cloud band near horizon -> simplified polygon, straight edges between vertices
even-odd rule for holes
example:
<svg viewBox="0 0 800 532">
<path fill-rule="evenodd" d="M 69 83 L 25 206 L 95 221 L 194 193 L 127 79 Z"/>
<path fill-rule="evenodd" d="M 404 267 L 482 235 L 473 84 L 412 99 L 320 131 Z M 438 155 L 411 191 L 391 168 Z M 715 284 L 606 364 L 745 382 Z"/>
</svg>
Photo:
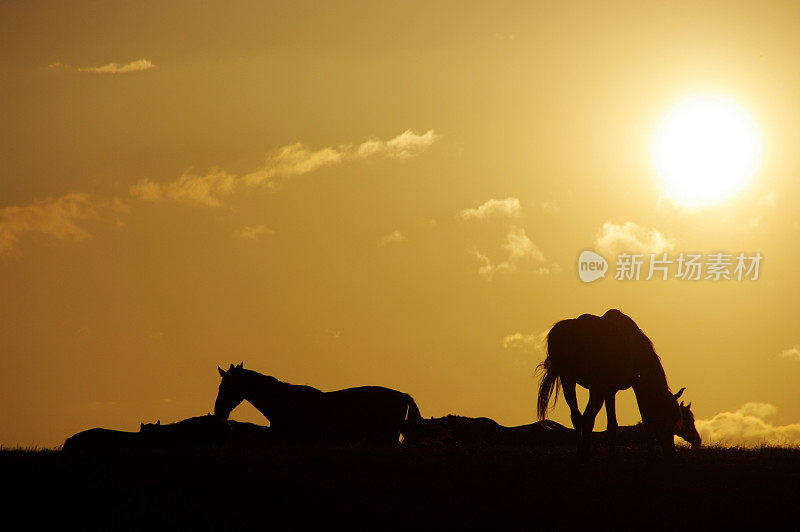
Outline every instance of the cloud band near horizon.
<svg viewBox="0 0 800 532">
<path fill-rule="evenodd" d="M 251 172 L 238 177 L 218 169 L 212 169 L 208 174 L 199 176 L 186 173 L 173 182 L 159 183 L 149 179 L 141 179 L 128 190 L 132 196 L 144 201 L 168 201 L 215 207 L 221 206 L 224 198 L 237 190 L 259 187 L 274 190 L 284 181 L 328 167 L 351 161 L 379 158 L 403 160 L 418 156 L 441 137 L 431 129 L 421 135 L 408 130 L 387 141 L 377 138 L 369 139 L 357 145 L 343 145 L 311 149 L 301 142 L 283 146 L 270 153 L 262 166 Z"/>
</svg>

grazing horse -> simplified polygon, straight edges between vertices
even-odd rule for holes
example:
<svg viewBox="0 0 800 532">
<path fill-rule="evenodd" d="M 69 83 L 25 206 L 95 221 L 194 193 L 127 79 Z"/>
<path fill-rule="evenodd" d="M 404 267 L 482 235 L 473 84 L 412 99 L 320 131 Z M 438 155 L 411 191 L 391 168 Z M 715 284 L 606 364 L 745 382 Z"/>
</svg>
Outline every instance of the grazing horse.
<svg viewBox="0 0 800 532">
<path fill-rule="evenodd" d="M 536 370 L 542 373 L 538 395 L 538 415 L 541 420 L 545 418 L 551 396 L 555 390 L 557 401 L 559 381 L 571 413 L 571 420 L 578 437 L 579 454 L 585 455 L 588 451 L 590 437 L 598 411 L 605 404 L 608 421 L 608 436 L 610 452 L 614 452 L 615 438 L 618 425 L 615 412 L 615 396 L 618 391 L 633 387 L 644 425 L 651 436 L 648 440 L 650 449 L 654 438 L 660 443 L 666 459 L 671 459 L 676 454 L 673 435 L 677 435 L 697 447 L 701 443 L 689 405 L 676 402 L 686 388 L 673 394 L 669 388 L 664 370 L 651 342 L 631 318 L 613 308 L 600 317 L 586 313 L 577 318 L 560 321 L 553 326 L 547 337 L 547 357 Z M 590 396 L 583 415 L 579 410 L 576 397 L 576 383 L 588 389 Z"/>
<path fill-rule="evenodd" d="M 336 441 L 341 442 L 366 442 L 380 444 L 398 444 L 402 432 L 415 426 L 422 420 L 419 410 L 411 395 L 383 387 L 368 386 L 325 392 L 309 386 L 289 384 L 244 368 L 242 363 L 225 371 L 218 367 L 219 374 L 222 378 L 215 404 L 214 414 L 226 420 L 231 411 L 244 400 L 248 401 L 267 418 L 274 434 L 285 441 L 304 442 Z"/>
</svg>

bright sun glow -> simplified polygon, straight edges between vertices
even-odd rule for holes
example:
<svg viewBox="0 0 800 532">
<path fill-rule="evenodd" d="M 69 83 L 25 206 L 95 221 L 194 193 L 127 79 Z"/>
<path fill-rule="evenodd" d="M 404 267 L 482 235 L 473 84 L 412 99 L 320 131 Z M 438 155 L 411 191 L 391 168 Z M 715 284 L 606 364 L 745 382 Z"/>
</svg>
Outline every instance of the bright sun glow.
<svg viewBox="0 0 800 532">
<path fill-rule="evenodd" d="M 752 178 L 761 164 L 762 152 L 762 142 L 758 127 L 747 111 L 732 99 L 717 95 L 704 94 L 688 98 L 675 105 L 661 121 L 654 137 L 652 148 L 653 160 L 667 196 L 678 205 L 686 207 L 698 207 L 721 202 L 741 192 Z"/>
</svg>

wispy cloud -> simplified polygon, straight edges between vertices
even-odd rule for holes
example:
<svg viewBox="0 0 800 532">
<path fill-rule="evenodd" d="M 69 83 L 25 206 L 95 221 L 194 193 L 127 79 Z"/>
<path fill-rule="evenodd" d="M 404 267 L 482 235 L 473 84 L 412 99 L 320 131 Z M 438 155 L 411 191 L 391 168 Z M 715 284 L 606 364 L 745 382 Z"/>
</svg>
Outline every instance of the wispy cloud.
<svg viewBox="0 0 800 532">
<path fill-rule="evenodd" d="M 66 63 L 58 62 L 52 63 L 45 68 L 50 70 L 65 70 L 88 73 L 111 74 L 115 74 L 144 71 L 152 69 L 156 67 L 150 60 L 142 58 L 125 64 L 113 62 L 101 66 L 91 67 L 76 67 Z"/>
<path fill-rule="evenodd" d="M 505 256 L 494 261 L 486 252 L 478 250 L 473 251 L 474 256 L 479 262 L 478 274 L 489 281 L 497 274 L 514 273 L 525 263 L 531 263 L 535 265 L 532 270 L 536 273 L 549 273 L 550 269 L 545 263 L 545 258 L 542 252 L 530 239 L 523 228 L 512 223 L 507 225 L 505 240 L 500 246 L 505 252 Z M 502 199 L 490 199 L 476 207 L 464 209 L 457 214 L 457 218 L 464 221 L 477 220 L 482 221 L 494 217 L 506 219 L 518 218 L 521 213 L 521 207 L 520 200 L 515 197 L 509 197 Z"/>
<path fill-rule="evenodd" d="M 544 331 L 539 333 L 524 334 L 520 332 L 505 336 L 502 340 L 502 347 L 505 349 L 517 349 L 525 351 L 537 351 L 544 352 L 546 339 L 548 331 Z"/>
<path fill-rule="evenodd" d="M 785 358 L 793 360 L 797 360 L 800 361 L 800 345 L 795 345 L 790 348 L 784 350 L 778 355 L 782 358 Z"/>
<path fill-rule="evenodd" d="M 595 248 L 599 251 L 614 254 L 620 252 L 660 253 L 674 249 L 676 241 L 654 228 L 644 228 L 628 220 L 622 224 L 617 224 L 607 221 L 602 226 L 595 241 Z"/>
<path fill-rule="evenodd" d="M 487 280 L 491 280 L 496 274 L 512 273 L 517 271 L 520 266 L 526 263 L 534 263 L 533 272 L 542 274 L 550 272 L 550 268 L 544 264 L 546 259 L 541 251 L 530 239 L 523 228 L 511 225 L 506 236 L 506 242 L 500 246 L 507 252 L 505 258 L 497 262 L 493 262 L 487 255 L 479 251 L 475 251 L 474 254 L 481 264 L 477 272 Z"/>
<path fill-rule="evenodd" d="M 60 197 L 43 199 L 24 206 L 8 206 L 0 209 L 0 254 L 10 254 L 16 252 L 20 237 L 24 234 L 38 234 L 45 235 L 58 240 L 69 240 L 76 241 L 91 238 L 90 234 L 77 223 L 97 215 L 96 199 L 86 193 L 70 193 Z"/>
<path fill-rule="evenodd" d="M 0 208 L 0 255 L 16 255 L 19 251 L 19 243 L 23 236 L 33 236 L 38 235 L 61 241 L 80 241 L 89 239 L 93 236 L 82 226 L 90 220 L 96 219 L 124 230 L 125 224 L 121 218 L 130 212 L 128 204 L 116 197 L 108 199 L 85 193 L 69 193 L 59 197 L 40 199 L 26 205 L 19 206 L 13 205 Z"/>
<path fill-rule="evenodd" d="M 405 241 L 407 238 L 403 235 L 401 231 L 396 230 L 388 234 L 382 236 L 378 241 L 377 245 L 380 247 L 384 247 L 391 244 Z"/>
<path fill-rule="evenodd" d="M 324 167 L 339 164 L 347 157 L 347 147 L 327 147 L 316 150 L 311 150 L 301 142 L 281 147 L 268 157 L 265 165 L 261 168 L 242 177 L 245 186 L 263 186 L 274 188 L 277 184 L 278 179 L 291 177 L 309 173 Z"/>
<path fill-rule="evenodd" d="M 236 186 L 236 179 L 233 175 L 218 169 L 214 169 L 207 174 L 202 176 L 185 173 L 177 180 L 170 183 L 160 184 L 148 179 L 142 179 L 132 186 L 129 191 L 131 195 L 141 200 L 154 202 L 168 200 L 180 203 L 185 203 L 215 207 L 222 205 L 222 197 L 231 194 Z"/>
<path fill-rule="evenodd" d="M 554 201 L 545 201 L 540 204 L 541 209 L 543 213 L 552 215 L 560 213 L 560 207 L 558 203 Z"/>
<path fill-rule="evenodd" d="M 263 225 L 257 225 L 255 226 L 245 226 L 234 232 L 234 237 L 244 240 L 257 240 L 263 236 L 273 234 L 275 232 Z"/>
<path fill-rule="evenodd" d="M 777 408 L 771 404 L 765 403 L 752 402 L 745 404 L 736 411 L 719 413 L 707 420 L 696 420 L 696 427 L 704 443 L 732 446 L 757 447 L 763 445 L 800 445 L 800 424 L 775 425 L 769 420 L 777 414 Z"/>
<path fill-rule="evenodd" d="M 483 220 L 493 216 L 497 216 L 514 218 L 519 216 L 521 209 L 519 198 L 509 197 L 504 199 L 490 199 L 479 206 L 474 208 L 468 208 L 459 212 L 458 217 L 463 220 Z"/>
<path fill-rule="evenodd" d="M 407 130 L 399 135 L 387 141 L 376 138 L 367 140 L 359 145 L 355 152 L 355 156 L 362 158 L 378 156 L 382 156 L 395 159 L 407 159 L 415 156 L 427 149 L 441 137 L 431 130 L 419 135 L 410 130 Z"/>
<path fill-rule="evenodd" d="M 391 159 L 404 160 L 420 154 L 440 138 L 432 129 L 422 134 L 417 134 L 409 129 L 387 141 L 377 138 L 369 139 L 356 146 L 350 145 L 341 145 L 334 147 L 325 147 L 313 150 L 300 142 L 282 147 L 270 154 L 262 167 L 244 176 L 242 181 L 249 186 L 265 186 L 273 189 L 284 179 L 309 173 L 321 168 L 340 164 L 347 161 L 382 157 Z"/>
<path fill-rule="evenodd" d="M 204 176 L 185 174 L 175 181 L 167 183 L 158 183 L 149 179 L 141 179 L 130 188 L 131 195 L 145 201 L 169 201 L 216 207 L 222 205 L 224 197 L 242 188 L 257 187 L 276 189 L 282 181 L 327 167 L 341 164 L 345 162 L 380 157 L 403 160 L 417 155 L 441 138 L 432 129 L 421 135 L 408 130 L 389 140 L 370 139 L 357 146 L 345 145 L 312 149 L 300 142 L 281 147 L 268 155 L 265 163 L 254 171 L 238 177 L 216 168 Z"/>
</svg>

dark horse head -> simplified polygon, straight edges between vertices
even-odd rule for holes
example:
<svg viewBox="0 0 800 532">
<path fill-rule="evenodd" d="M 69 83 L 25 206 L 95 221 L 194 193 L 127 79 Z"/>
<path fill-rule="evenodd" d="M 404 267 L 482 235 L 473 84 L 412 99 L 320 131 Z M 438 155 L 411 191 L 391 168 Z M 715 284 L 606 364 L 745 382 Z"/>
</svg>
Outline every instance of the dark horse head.
<svg viewBox="0 0 800 532">
<path fill-rule="evenodd" d="M 227 419 L 231 411 L 241 403 L 245 398 L 245 383 L 243 382 L 246 378 L 245 371 L 243 367 L 243 363 L 235 366 L 232 363 L 227 371 L 223 370 L 218 366 L 219 373 L 222 378 L 215 403 L 214 412 L 215 415 Z"/>
<path fill-rule="evenodd" d="M 243 368 L 243 363 L 236 365 L 231 364 L 227 372 L 218 366 L 219 373 L 222 378 L 215 404 L 214 415 L 227 419 L 231 411 L 239 405 L 243 400 L 247 400 L 269 419 L 270 413 L 276 402 L 276 396 L 280 395 L 289 385 L 273 377 L 260 374 Z"/>
<path fill-rule="evenodd" d="M 642 411 L 642 416 L 651 426 L 654 430 L 654 435 L 660 440 L 662 444 L 674 449 L 673 434 L 678 436 L 695 447 L 699 447 L 701 443 L 701 438 L 695 427 L 695 420 L 691 408 L 691 403 L 685 406 L 683 400 L 678 404 L 678 399 L 686 389 L 682 388 L 676 393 L 667 392 L 663 401 L 645 401 L 650 404 L 646 411 Z M 640 397 L 640 409 L 643 403 Z"/>
<path fill-rule="evenodd" d="M 676 404 L 677 408 L 677 419 L 674 428 L 673 433 L 691 444 L 692 448 L 701 446 L 701 438 L 696 429 L 694 416 L 691 410 L 691 402 L 686 406 L 682 400 L 680 404 Z M 686 388 L 682 388 L 673 396 L 675 403 Z"/>
<path fill-rule="evenodd" d="M 652 342 L 632 319 L 617 309 L 611 309 L 604 314 L 603 318 L 614 324 L 621 333 L 637 365 L 637 374 L 633 387 L 636 392 L 643 418 L 647 417 L 659 436 L 664 439 L 662 443 L 674 448 L 673 435 L 677 435 L 695 447 L 700 446 L 701 440 L 696 430 L 694 417 L 690 409 L 691 403 L 686 406 L 678 401 L 686 388 L 682 388 L 674 395 L 669 388 L 663 368 Z"/>
</svg>

